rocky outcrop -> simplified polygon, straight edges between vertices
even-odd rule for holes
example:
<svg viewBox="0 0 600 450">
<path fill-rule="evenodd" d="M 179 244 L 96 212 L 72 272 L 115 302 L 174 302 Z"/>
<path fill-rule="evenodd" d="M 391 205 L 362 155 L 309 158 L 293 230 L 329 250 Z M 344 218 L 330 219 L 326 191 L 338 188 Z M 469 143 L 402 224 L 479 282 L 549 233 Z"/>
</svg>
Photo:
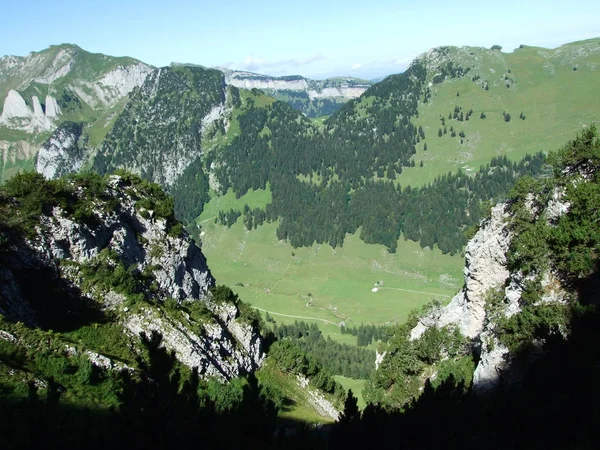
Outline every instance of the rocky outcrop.
<svg viewBox="0 0 600 450">
<path fill-rule="evenodd" d="M 111 175 L 106 182 L 106 192 L 93 194 L 93 216 L 82 221 L 75 218 L 72 212 L 55 205 L 51 213 L 42 215 L 34 233 L 14 242 L 0 254 L 0 313 L 12 321 L 20 321 L 35 327 L 39 319 L 37 306 L 28 300 L 26 283 L 40 271 L 51 272 L 52 284 L 94 303 L 104 310 L 111 311 L 117 322 L 135 343 L 140 332 L 159 331 L 163 336 L 163 345 L 175 352 L 179 360 L 190 367 L 198 367 L 204 377 L 214 376 L 227 380 L 259 368 L 265 357 L 260 336 L 255 328 L 243 321 L 235 304 L 214 301 L 209 291 L 214 281 L 202 252 L 184 232 L 173 232 L 173 222 L 137 205 L 139 201 L 145 201 L 146 189 L 141 181 L 135 182 Z M 104 284 L 86 278 L 84 267 L 94 267 L 99 261 L 117 269 L 121 265 L 130 273 L 142 274 L 148 289 L 143 295 L 147 300 L 134 300 Z M 178 305 L 191 305 L 197 302 L 202 302 L 204 312 L 200 319 Z M 92 353 L 87 354 L 102 366 L 110 363 Z M 86 196 L 86 188 L 76 188 L 74 196 Z"/>
<path fill-rule="evenodd" d="M 22 96 L 15 90 L 10 90 L 5 100 L 3 110 L 0 116 L 0 125 L 29 132 L 40 131 L 47 131 L 53 129 L 54 125 L 54 120 L 60 112 L 56 99 L 48 95 L 45 100 L 47 104 L 50 103 L 50 109 L 44 109 L 41 104 L 37 96 L 31 96 L 32 109 L 28 106 Z"/>
<path fill-rule="evenodd" d="M 140 62 L 125 66 L 119 66 L 101 76 L 97 79 L 89 81 L 84 79 L 73 85 L 73 89 L 76 94 L 89 105 L 96 109 L 101 108 L 109 108 L 115 106 L 122 98 L 126 96 L 135 88 L 141 86 L 148 74 L 152 71 L 152 67 Z"/>
<path fill-rule="evenodd" d="M 296 375 L 298 384 L 305 392 L 307 400 L 317 413 L 324 417 L 326 417 L 338 421 L 340 417 L 340 413 L 330 401 L 326 399 L 322 392 L 311 387 L 308 379 L 302 375 Z"/>
<path fill-rule="evenodd" d="M 36 171 L 42 174 L 48 179 L 54 179 L 70 173 L 77 173 L 81 168 L 85 158 L 85 147 L 79 143 L 82 136 L 83 124 L 79 124 L 71 122 L 64 122 L 42 146 L 38 152 L 36 166 Z"/>
<path fill-rule="evenodd" d="M 260 367 L 265 357 L 260 339 L 257 333 L 248 325 L 236 322 L 237 308 L 233 305 L 211 305 L 216 313 L 215 321 L 206 325 L 202 335 L 193 332 L 190 328 L 192 324 L 189 316 L 185 314 L 177 322 L 157 309 L 144 308 L 138 313 L 132 314 L 126 318 L 124 325 L 136 337 L 140 332 L 159 331 L 163 337 L 163 342 L 166 347 L 175 351 L 178 360 L 189 367 L 198 367 L 200 374 L 205 377 L 215 377 L 227 380 L 252 371 Z"/>
<path fill-rule="evenodd" d="M 331 114 L 349 100 L 360 97 L 373 83 L 351 77 L 340 77 L 321 80 L 313 80 L 298 76 L 290 76 L 276 77 L 248 72 L 222 69 L 225 75 L 226 83 L 239 88 L 248 89 L 259 89 L 279 100 L 286 102 L 309 117 L 315 117 Z"/>
<path fill-rule="evenodd" d="M 363 93 L 371 86 L 370 82 L 350 77 L 344 77 L 322 80 L 313 80 L 298 76 L 293 76 L 275 77 L 248 72 L 224 70 L 227 83 L 239 88 L 250 89 L 254 88 L 267 91 L 296 91 L 307 92 L 309 99 L 318 98 L 342 98 L 346 100 L 359 97 Z"/>
<path fill-rule="evenodd" d="M 432 311 L 429 315 L 422 318 L 411 333 L 411 339 L 419 338 L 428 327 L 435 326 L 442 327 L 452 324 L 458 325 L 462 334 L 469 338 L 475 338 L 481 333 L 485 320 L 485 305 L 487 293 L 492 289 L 503 286 L 509 276 L 509 272 L 506 266 L 506 253 L 510 244 L 510 235 L 505 220 L 507 216 L 505 204 L 496 206 L 492 210 L 491 217 L 486 221 L 467 246 L 465 254 L 464 285 L 462 289 L 444 309 Z"/>
<path fill-rule="evenodd" d="M 448 305 L 442 308 L 435 308 L 420 320 L 411 332 L 410 339 L 418 339 L 429 327 L 457 326 L 463 335 L 472 341 L 474 349 L 479 352 L 480 358 L 473 377 L 473 386 L 475 391 L 484 392 L 496 386 L 502 379 L 513 380 L 518 378 L 518 374 L 511 367 L 512 356 L 508 348 L 500 342 L 496 332 L 499 318 L 509 318 L 521 311 L 521 297 L 527 282 L 533 279 L 533 275 L 524 276 L 520 271 L 509 271 L 507 264 L 507 255 L 511 241 L 511 233 L 509 229 L 509 204 L 499 204 L 492 209 L 490 218 L 483 222 L 479 230 L 468 244 L 465 255 L 464 286 Z M 541 276 L 541 291 L 540 303 L 565 303 L 568 297 L 557 276 L 548 269 Z M 546 205 L 535 213 L 551 223 L 568 210 L 569 205 L 561 200 L 565 190 L 555 189 Z M 495 292 L 502 298 L 493 309 L 489 307 L 490 295 Z M 532 198 L 528 198 L 529 207 L 533 212 Z"/>
<path fill-rule="evenodd" d="M 309 87 L 308 81 L 301 77 L 283 77 L 283 78 L 263 76 L 246 72 L 230 72 L 226 79 L 227 83 L 239 88 L 247 89 L 249 90 L 254 88 L 272 90 L 284 90 L 307 91 Z"/>
</svg>

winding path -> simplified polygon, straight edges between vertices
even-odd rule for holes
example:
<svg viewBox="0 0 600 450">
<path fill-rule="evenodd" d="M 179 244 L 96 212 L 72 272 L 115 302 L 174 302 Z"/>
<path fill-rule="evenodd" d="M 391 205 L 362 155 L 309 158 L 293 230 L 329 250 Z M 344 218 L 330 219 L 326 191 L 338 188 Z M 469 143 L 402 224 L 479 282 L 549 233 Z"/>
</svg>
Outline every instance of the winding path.
<svg viewBox="0 0 600 450">
<path fill-rule="evenodd" d="M 314 320 L 322 321 L 323 322 L 337 326 L 339 326 L 338 324 L 328 320 L 324 319 L 311 317 L 301 316 L 291 315 L 269 311 L 255 306 L 251 307 L 260 311 L 266 312 L 272 315 L 282 316 L 285 317 L 301 319 Z"/>
<path fill-rule="evenodd" d="M 411 290 L 398 288 L 386 287 L 378 287 L 378 289 L 388 289 L 401 291 L 420 294 L 437 296 L 441 297 L 450 298 L 453 296 L 436 293 L 435 293 L 420 291 Z"/>
</svg>

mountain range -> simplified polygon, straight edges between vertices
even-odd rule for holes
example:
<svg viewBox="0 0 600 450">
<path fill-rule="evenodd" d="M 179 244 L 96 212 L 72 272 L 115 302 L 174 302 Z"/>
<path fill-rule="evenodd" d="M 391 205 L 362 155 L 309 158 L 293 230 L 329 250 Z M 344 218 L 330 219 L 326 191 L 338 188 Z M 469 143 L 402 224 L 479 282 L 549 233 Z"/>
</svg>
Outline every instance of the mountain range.
<svg viewBox="0 0 600 450">
<path fill-rule="evenodd" d="M 11 445 L 32 437 L 45 418 L 54 417 L 45 430 L 60 443 L 73 427 L 76 446 L 89 428 L 94 445 L 115 444 L 125 429 L 131 446 L 186 446 L 186 436 L 198 436 L 208 447 L 239 448 L 245 436 L 256 449 L 291 446 L 285 420 L 332 423 L 329 435 L 299 431 L 298 442 L 307 447 L 354 448 L 369 436 L 383 446 L 402 428 L 406 447 L 481 446 L 491 439 L 508 446 L 531 448 L 532 443 L 566 445 L 577 424 L 556 415 L 577 407 L 587 395 L 597 396 L 597 346 L 593 346 L 597 315 L 600 145 L 594 122 L 600 113 L 594 94 L 600 87 L 600 38 L 547 49 L 525 46 L 505 54 L 500 48 L 438 47 L 418 56 L 404 72 L 375 83 L 346 77 L 317 81 L 298 76 L 280 77 L 184 64 L 155 68 L 134 59 L 91 54 L 74 45 L 55 46 L 25 56 L 0 58 L 0 148 L 3 158 L 0 212 L 0 394 L 10 400 L 1 410 L 0 431 L 18 430 Z M 583 405 L 582 448 L 594 448 L 593 420 L 598 402 Z M 477 432 L 458 428 L 465 414 L 474 414 Z M 533 424 L 518 442 L 520 412 Z M 363 414 L 349 389 L 358 388 L 366 405 Z M 195 426 L 204 419 L 222 433 L 218 436 Z M 440 433 L 426 433 L 429 419 L 440 425 Z M 93 407 L 98 410 L 81 414 L 72 409 Z M 587 381 L 583 389 L 570 372 Z M 544 424 L 554 424 L 544 437 Z"/>
</svg>

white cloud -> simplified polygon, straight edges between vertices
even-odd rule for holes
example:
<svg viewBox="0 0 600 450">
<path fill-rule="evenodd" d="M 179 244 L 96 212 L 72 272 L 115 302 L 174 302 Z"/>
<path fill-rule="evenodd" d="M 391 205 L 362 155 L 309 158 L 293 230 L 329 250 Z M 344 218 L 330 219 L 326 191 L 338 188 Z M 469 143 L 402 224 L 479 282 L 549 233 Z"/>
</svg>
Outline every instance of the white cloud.
<svg viewBox="0 0 600 450">
<path fill-rule="evenodd" d="M 305 58 L 293 58 L 282 60 L 268 60 L 260 56 L 250 55 L 244 58 L 243 60 L 236 62 L 231 61 L 224 64 L 222 66 L 232 69 L 244 70 L 261 72 L 262 71 L 267 71 L 273 73 L 282 73 L 289 72 L 292 68 L 302 67 L 318 61 L 326 59 L 322 54 L 316 54 Z"/>
<path fill-rule="evenodd" d="M 353 69 L 351 70 L 356 70 L 363 66 L 363 64 L 359 63 L 354 63 L 355 64 L 352 64 L 351 68 Z"/>
</svg>

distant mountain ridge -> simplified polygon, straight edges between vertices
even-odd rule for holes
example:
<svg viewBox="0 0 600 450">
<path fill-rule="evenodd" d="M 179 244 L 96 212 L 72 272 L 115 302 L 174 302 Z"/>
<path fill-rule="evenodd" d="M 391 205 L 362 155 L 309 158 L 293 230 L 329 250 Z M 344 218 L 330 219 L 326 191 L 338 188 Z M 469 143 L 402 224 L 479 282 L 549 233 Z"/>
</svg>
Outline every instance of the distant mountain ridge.
<svg viewBox="0 0 600 450">
<path fill-rule="evenodd" d="M 335 77 L 322 80 L 314 80 L 297 75 L 275 77 L 251 72 L 218 68 L 225 74 L 226 82 L 236 87 L 246 89 L 259 89 L 277 99 L 285 102 L 309 117 L 317 117 L 334 114 L 343 104 L 351 99 L 360 97 L 373 83 L 369 81 L 352 77 Z"/>
<path fill-rule="evenodd" d="M 86 123 L 84 135 L 93 145 L 97 145 L 112 126 L 112 122 L 125 104 L 127 95 L 135 88 L 141 85 L 145 78 L 152 70 L 151 66 L 129 57 L 115 57 L 87 52 L 76 45 L 63 44 L 50 47 L 39 52 L 32 52 L 25 56 L 5 56 L 0 59 L 0 150 L 3 164 L 0 173 L 1 180 L 24 168 L 31 168 L 31 159 L 37 152 L 41 143 L 45 141 L 56 128 L 65 122 Z"/>
</svg>

